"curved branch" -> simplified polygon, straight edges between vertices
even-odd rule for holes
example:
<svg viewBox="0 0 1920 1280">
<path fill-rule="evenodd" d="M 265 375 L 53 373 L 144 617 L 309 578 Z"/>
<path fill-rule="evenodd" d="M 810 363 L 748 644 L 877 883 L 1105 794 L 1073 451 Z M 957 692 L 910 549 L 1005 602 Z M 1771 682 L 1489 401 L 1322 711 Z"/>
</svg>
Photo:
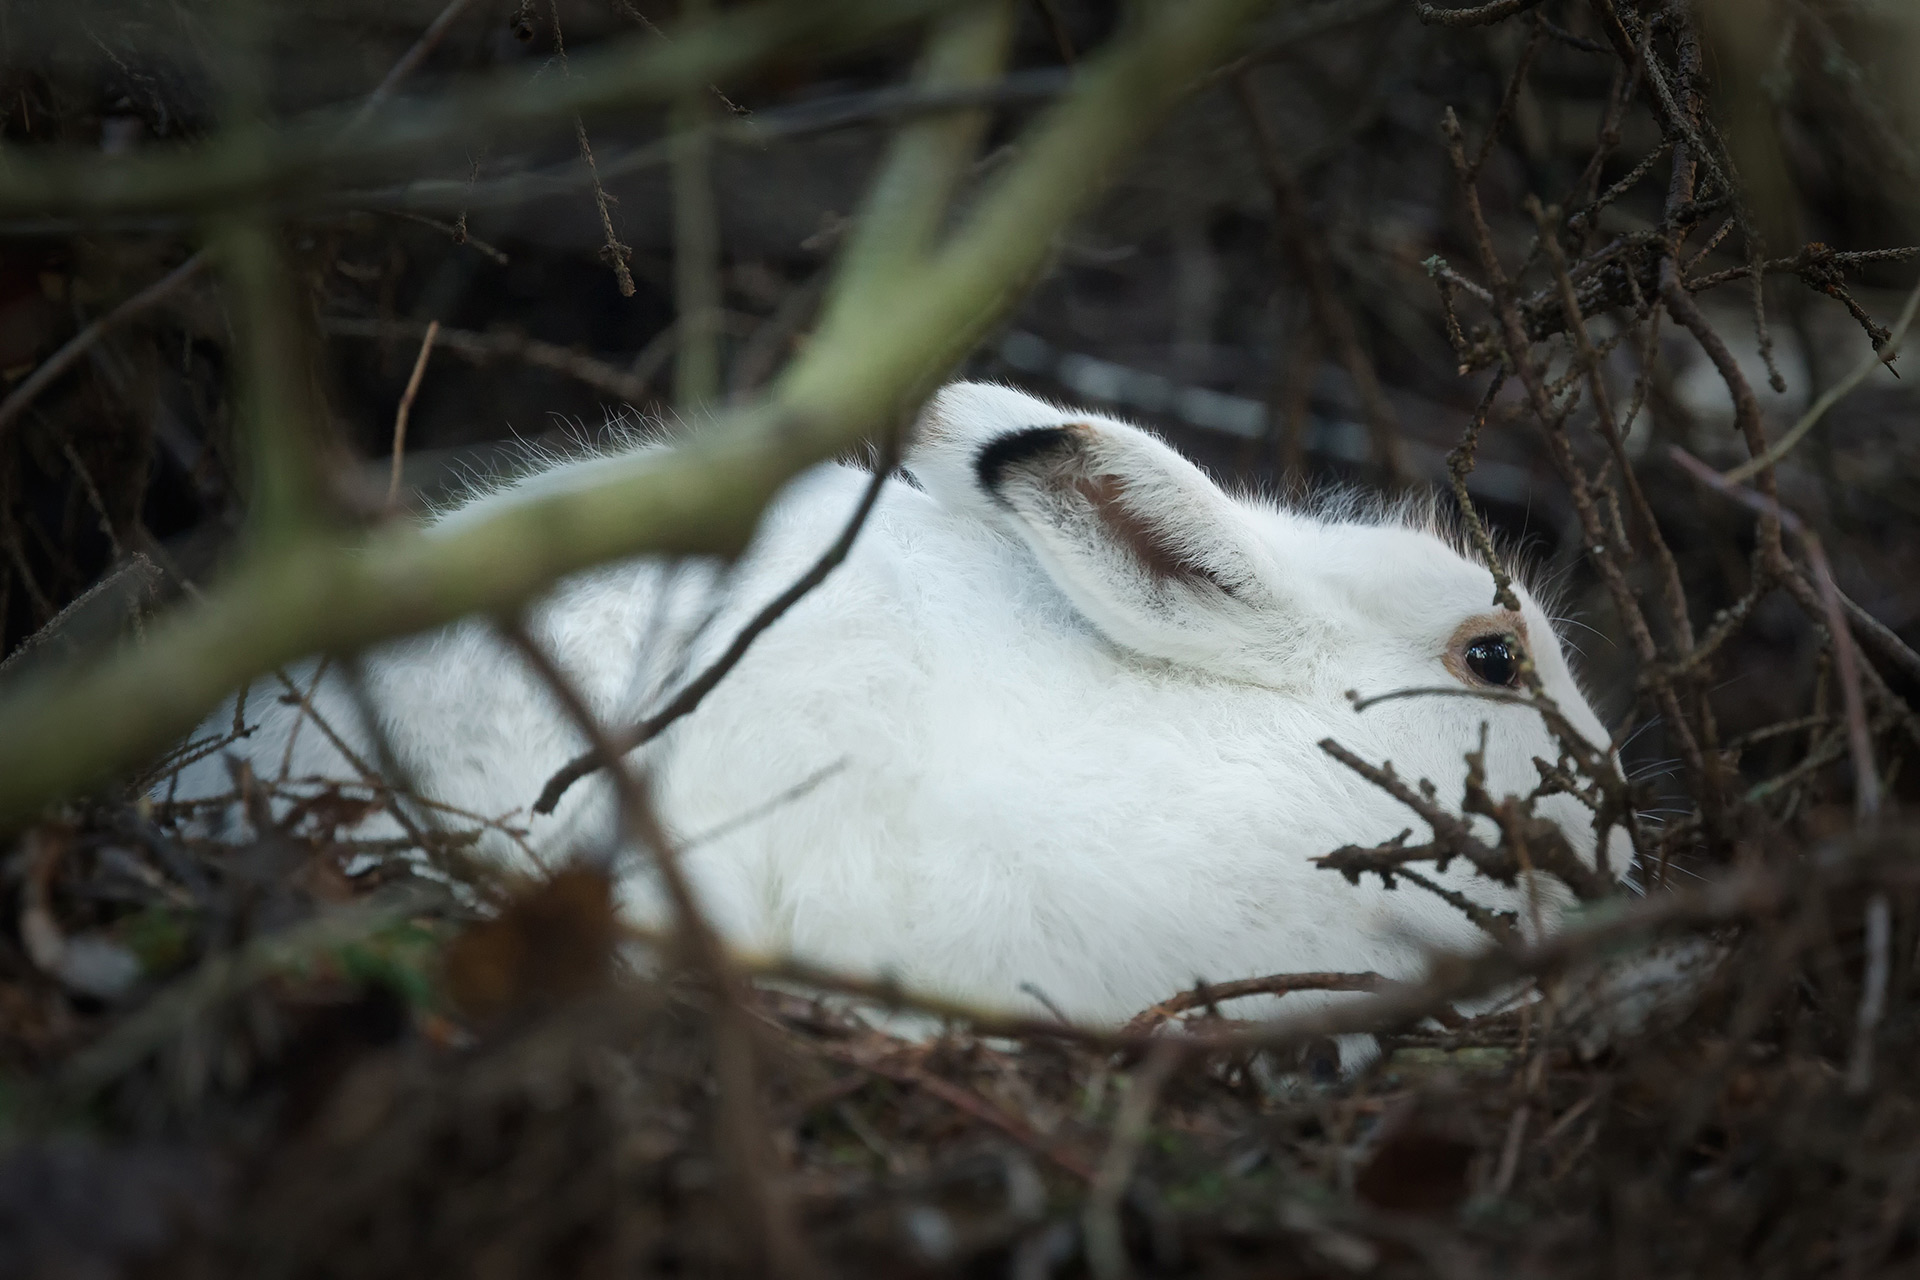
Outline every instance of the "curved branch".
<svg viewBox="0 0 1920 1280">
<path fill-rule="evenodd" d="M 1419 0 L 1415 0 L 1414 8 L 1419 19 L 1423 24 L 1451 27 L 1463 27 L 1489 25 L 1537 7 L 1543 0 L 1493 0 L 1467 8 L 1449 9 Z"/>
<path fill-rule="evenodd" d="M 789 477 L 907 415 L 1004 314 L 1046 262 L 1055 234 L 1092 199 L 1114 167 L 1230 44 L 1263 0 L 1193 0 L 1154 9 L 1085 71 L 1071 94 L 1032 130 L 1022 156 L 979 198 L 969 219 L 930 263 L 901 272 L 866 305 L 836 312 L 764 400 L 722 418 L 671 450 L 607 461 L 596 483 L 570 493 L 529 496 L 435 531 L 390 526 L 345 539 L 317 532 L 245 560 L 205 601 L 152 627 L 145 644 L 0 699 L 0 823 L 25 818 L 50 800 L 137 763 L 187 732 L 233 685 L 314 650 L 350 650 L 476 612 L 514 609 L 566 574 L 635 553 L 733 554 L 743 546 L 763 505 Z M 674 48 L 711 48 L 687 38 Z"/>
<path fill-rule="evenodd" d="M 533 806 L 534 814 L 551 814 L 570 786 L 655 738 L 668 727 L 693 711 L 739 662 L 758 637 L 821 582 L 846 558 L 897 463 L 898 446 L 890 442 L 885 457 L 875 465 L 873 476 L 843 531 L 814 564 L 743 626 L 720 657 L 687 683 L 665 707 L 628 728 L 608 732 L 607 741 L 569 761 L 551 776 Z"/>
</svg>

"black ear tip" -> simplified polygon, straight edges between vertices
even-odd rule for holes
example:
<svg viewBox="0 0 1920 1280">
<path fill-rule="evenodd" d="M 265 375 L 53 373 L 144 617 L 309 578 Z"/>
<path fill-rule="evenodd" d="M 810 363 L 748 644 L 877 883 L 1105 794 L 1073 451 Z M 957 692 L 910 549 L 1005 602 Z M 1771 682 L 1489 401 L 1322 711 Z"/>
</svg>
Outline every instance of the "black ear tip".
<svg viewBox="0 0 1920 1280">
<path fill-rule="evenodd" d="M 998 436 L 982 447 L 975 457 L 974 469 L 980 484 L 990 494 L 996 493 L 1010 467 L 1050 455 L 1067 452 L 1074 447 L 1073 433 L 1065 426 L 1036 426 Z"/>
</svg>

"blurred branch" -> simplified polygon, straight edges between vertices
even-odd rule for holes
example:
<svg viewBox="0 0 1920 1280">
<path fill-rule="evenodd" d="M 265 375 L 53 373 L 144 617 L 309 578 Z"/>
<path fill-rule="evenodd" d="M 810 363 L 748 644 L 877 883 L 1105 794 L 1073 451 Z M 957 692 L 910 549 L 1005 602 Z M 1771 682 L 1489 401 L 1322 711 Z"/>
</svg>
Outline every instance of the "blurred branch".
<svg viewBox="0 0 1920 1280">
<path fill-rule="evenodd" d="M 1234 80 L 1235 95 L 1257 144 L 1256 150 L 1273 198 L 1276 239 L 1291 257 L 1307 290 L 1314 317 L 1355 386 L 1372 436 L 1373 458 L 1389 488 L 1401 488 L 1409 478 L 1397 415 L 1382 388 L 1373 363 L 1363 346 L 1354 316 L 1343 300 L 1326 240 L 1312 216 L 1304 193 L 1247 74 Z"/>
<path fill-rule="evenodd" d="M 808 137 L 854 126 L 943 114 L 972 108 L 1027 105 L 1054 101 L 1072 84 L 1072 74 L 1060 67 L 1019 69 L 994 82 L 933 90 L 914 85 L 895 85 L 862 92 L 838 94 L 753 113 L 750 117 L 710 119 L 703 127 L 717 144 L 759 148 L 778 141 Z M 566 164 L 475 183 L 447 178 L 423 178 L 399 186 L 351 192 L 320 199 L 362 207 L 484 208 L 575 192 L 587 179 L 578 165 Z M 597 167 L 604 181 L 671 164 L 675 138 L 668 137 L 623 151 L 602 154 Z"/>
<path fill-rule="evenodd" d="M 676 306 L 674 401 L 683 414 L 716 401 L 720 387 L 719 314 L 722 303 L 720 279 L 721 247 L 711 168 L 711 133 L 707 121 L 712 112 L 711 94 L 703 85 L 686 88 L 675 103 L 672 115 L 673 264 Z M 683 0 L 682 12 L 690 18 L 707 16 L 707 0 Z"/>
<path fill-rule="evenodd" d="M 1196 0 L 1176 8 L 1149 10 L 1084 68 L 1072 94 L 1031 131 L 1022 154 L 980 198 L 967 222 L 927 265 L 902 273 L 861 307 L 841 306 L 763 401 L 727 415 L 678 446 L 601 461 L 595 481 L 572 492 L 525 495 L 429 529 L 387 526 L 348 539 L 314 536 L 246 558 L 202 604 L 155 623 L 144 646 L 18 691 L 0 701 L 0 822 L 24 817 L 51 798 L 136 763 L 187 731 L 227 690 L 254 675 L 314 650 L 347 650 L 475 612 L 511 610 L 564 574 L 638 552 L 729 555 L 741 549 L 766 501 L 791 475 L 904 417 L 1008 309 L 1047 260 L 1054 237 L 1090 200 L 1116 165 L 1263 7 L 1261 0 Z M 712 68 L 687 52 L 711 44 L 684 39 L 666 61 L 649 60 L 671 83 L 683 83 L 692 64 L 708 79 Z"/>
<path fill-rule="evenodd" d="M 1134 1271 L 1128 1262 L 1120 1208 L 1148 1134 L 1152 1117 L 1169 1077 L 1185 1055 L 1177 1041 L 1164 1040 L 1150 1050 L 1144 1063 L 1132 1075 L 1112 1127 L 1109 1143 L 1096 1170 L 1082 1208 L 1081 1224 L 1087 1268 L 1094 1280 L 1131 1280 Z"/>
<path fill-rule="evenodd" d="M 597 755 L 611 761 L 623 835 L 648 849 L 673 909 L 675 937 L 679 949 L 711 990 L 716 1003 L 710 1025 L 716 1083 L 719 1087 L 719 1145 L 731 1168 L 737 1193 L 751 1206 L 750 1221 L 758 1231 L 758 1251 L 768 1273 L 804 1280 L 817 1272 L 801 1244 L 787 1199 L 770 1174 L 775 1164 L 758 1085 L 750 1024 L 741 997 L 741 985 L 722 940 L 702 910 L 670 838 L 662 827 L 642 779 L 616 752 L 604 726 L 593 713 L 579 689 L 518 617 L 500 625 L 500 632 L 541 679 Z"/>
<path fill-rule="evenodd" d="M 357 126 L 370 118 L 381 103 L 390 98 L 402 83 L 411 76 L 439 44 L 453 25 L 475 0 L 449 0 L 445 7 L 428 26 L 419 38 L 394 65 L 383 80 L 370 94 L 353 119 Z"/>
<path fill-rule="evenodd" d="M 1330 0 L 1283 15 L 1263 26 L 1263 39 L 1259 46 L 1209 73 L 1205 81 L 1210 84 L 1239 76 L 1249 68 L 1300 53 L 1302 44 L 1316 37 L 1368 21 L 1390 11 L 1404 12 L 1403 0 Z"/>
<path fill-rule="evenodd" d="M 900 129 L 861 210 L 826 300 L 823 327 L 832 324 L 839 310 L 868 306 L 901 275 L 918 267 L 934 244 L 966 168 L 976 153 L 987 119 L 985 110 L 972 109 L 914 121 Z M 994 0 L 945 20 L 934 33 L 915 79 L 915 89 L 933 92 L 982 87 L 995 82 L 1004 65 L 1011 32 L 1010 4 Z"/>
<path fill-rule="evenodd" d="M 479 138 L 494 140 L 515 130 L 615 108 L 672 101 L 683 92 L 740 75 L 773 59 L 834 52 L 855 46 L 951 6 L 955 0 L 811 0 L 722 10 L 709 20 L 675 29 L 671 43 L 642 35 L 608 44 L 574 58 L 568 76 L 530 79 L 519 66 L 470 81 L 428 101 L 392 101 L 348 134 L 359 107 L 321 109 L 284 125 L 250 124 L 226 130 L 216 139 L 181 150 L 155 148 L 107 159 L 92 148 L 9 153 L 6 183 L 0 185 L 0 216 L 216 210 L 252 200 L 280 197 L 391 167 L 438 146 Z"/>
<path fill-rule="evenodd" d="M 118 1078 L 161 1047 L 181 1028 L 203 1017 L 210 1008 L 273 975 L 309 969 L 320 957 L 337 952 L 445 902 L 445 891 L 435 886 L 405 885 L 326 912 L 300 924 L 253 940 L 238 949 L 209 956 L 187 975 L 159 992 L 136 1012 L 68 1061 L 57 1086 L 72 1098 L 84 1098 Z"/>
<path fill-rule="evenodd" d="M 248 504 L 252 540 L 256 548 L 295 539 L 321 516 L 325 478 L 319 450 L 319 417 L 313 409 L 311 356 L 276 233 L 257 221 L 229 224 L 215 235 L 215 247 L 235 313 L 233 320 L 239 354 L 240 420 L 253 478 Z"/>
</svg>

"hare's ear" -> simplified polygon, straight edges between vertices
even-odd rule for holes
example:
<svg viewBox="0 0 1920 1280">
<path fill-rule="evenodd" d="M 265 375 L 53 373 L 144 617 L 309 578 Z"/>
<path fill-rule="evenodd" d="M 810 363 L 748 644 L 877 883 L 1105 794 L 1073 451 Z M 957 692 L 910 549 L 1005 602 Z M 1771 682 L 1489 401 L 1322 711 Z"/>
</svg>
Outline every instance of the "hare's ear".
<svg viewBox="0 0 1920 1280">
<path fill-rule="evenodd" d="M 1150 656 L 1215 668 L 1238 668 L 1277 638 L 1273 612 L 1281 594 L 1280 574 L 1246 512 L 1175 450 L 1143 430 L 1062 410 L 1005 388 L 962 383 L 941 393 L 922 418 L 919 441 L 907 465 L 930 493 L 951 509 L 973 511 L 1022 538 L 1077 610 L 1115 643 Z"/>
</svg>

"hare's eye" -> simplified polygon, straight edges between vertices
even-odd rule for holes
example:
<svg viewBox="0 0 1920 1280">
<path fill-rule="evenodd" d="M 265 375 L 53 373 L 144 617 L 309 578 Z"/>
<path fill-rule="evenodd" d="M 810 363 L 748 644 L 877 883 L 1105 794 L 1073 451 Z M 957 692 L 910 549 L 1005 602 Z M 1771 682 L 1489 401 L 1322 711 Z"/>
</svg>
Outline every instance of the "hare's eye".
<svg viewBox="0 0 1920 1280">
<path fill-rule="evenodd" d="M 1493 686 L 1510 687 L 1519 684 L 1520 660 L 1515 643 L 1505 635 L 1491 634 L 1476 638 L 1469 642 L 1463 654 L 1465 665 L 1476 677 Z"/>
</svg>

